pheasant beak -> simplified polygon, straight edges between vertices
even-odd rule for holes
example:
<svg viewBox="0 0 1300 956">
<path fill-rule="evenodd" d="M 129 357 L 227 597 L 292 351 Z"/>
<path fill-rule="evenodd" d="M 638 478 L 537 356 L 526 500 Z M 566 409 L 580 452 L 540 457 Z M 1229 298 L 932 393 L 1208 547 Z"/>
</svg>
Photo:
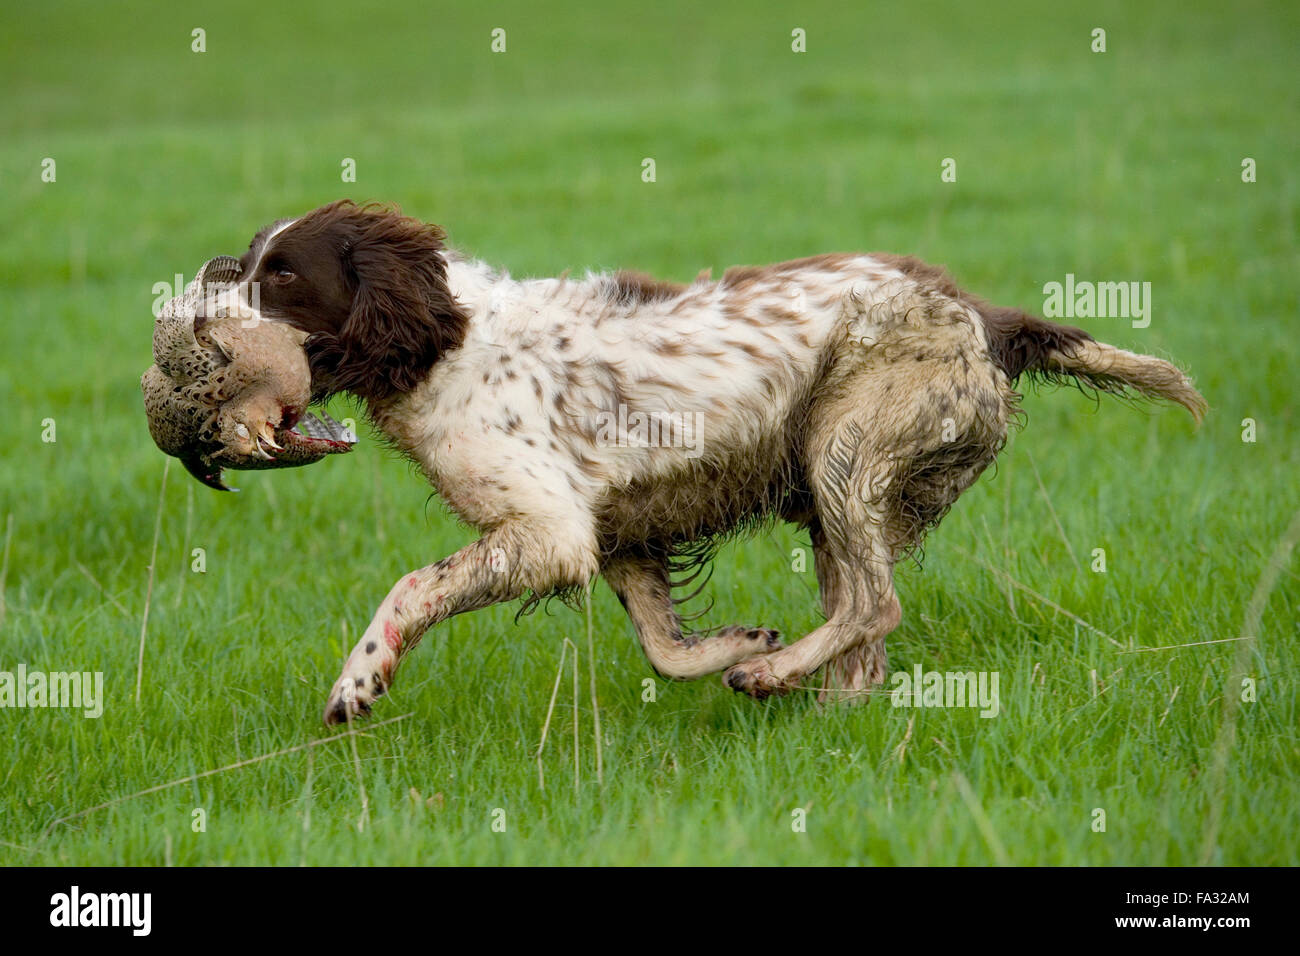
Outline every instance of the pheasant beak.
<svg viewBox="0 0 1300 956">
<path fill-rule="evenodd" d="M 275 440 L 274 434 L 274 430 L 271 424 L 268 422 L 263 424 L 257 437 L 258 449 L 267 448 L 280 452 L 284 452 L 284 447 Z"/>
</svg>

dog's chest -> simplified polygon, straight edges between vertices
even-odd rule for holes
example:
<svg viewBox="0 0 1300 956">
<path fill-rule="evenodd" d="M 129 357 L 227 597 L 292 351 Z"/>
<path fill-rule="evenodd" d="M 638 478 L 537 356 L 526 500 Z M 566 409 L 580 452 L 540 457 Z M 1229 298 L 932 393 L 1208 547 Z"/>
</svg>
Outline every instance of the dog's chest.
<svg viewBox="0 0 1300 956">
<path fill-rule="evenodd" d="M 496 362 L 472 355 L 463 355 L 435 370 L 426 383 L 388 408 L 375 413 L 376 423 L 400 450 L 416 462 L 445 503 L 464 521 L 481 529 L 494 527 L 513 517 L 557 511 L 556 502 L 571 501 L 578 495 L 580 476 L 572 455 L 564 454 L 563 415 L 543 413 L 546 406 L 536 395 L 537 377 L 516 374 L 507 379 Z"/>
</svg>

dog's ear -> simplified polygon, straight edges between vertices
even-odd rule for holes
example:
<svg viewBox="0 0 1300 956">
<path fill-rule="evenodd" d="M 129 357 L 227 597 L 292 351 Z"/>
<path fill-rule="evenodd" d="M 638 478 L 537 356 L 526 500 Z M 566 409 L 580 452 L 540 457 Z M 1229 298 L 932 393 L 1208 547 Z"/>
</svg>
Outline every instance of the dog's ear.
<svg viewBox="0 0 1300 956">
<path fill-rule="evenodd" d="M 443 354 L 463 342 L 469 319 L 465 309 L 456 301 L 447 284 L 442 229 L 382 206 L 360 206 L 346 202 L 334 204 L 333 211 L 340 221 L 341 255 L 345 277 L 352 295 L 351 310 L 339 331 L 312 344 L 314 383 L 319 372 L 323 392 L 348 391 L 366 399 L 380 399 L 414 388 Z"/>
</svg>

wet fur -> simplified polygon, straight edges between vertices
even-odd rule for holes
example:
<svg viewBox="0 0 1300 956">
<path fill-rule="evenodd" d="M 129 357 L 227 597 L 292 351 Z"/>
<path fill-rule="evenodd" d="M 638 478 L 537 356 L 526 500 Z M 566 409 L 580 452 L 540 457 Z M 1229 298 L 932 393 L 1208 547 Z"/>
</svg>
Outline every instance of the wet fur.
<svg viewBox="0 0 1300 956">
<path fill-rule="evenodd" d="M 300 301 L 328 301 L 309 315 L 282 296 L 273 316 L 305 328 L 320 391 L 349 390 L 365 400 L 376 426 L 422 469 L 449 507 L 483 537 L 452 557 L 404 576 L 384 600 L 331 692 L 324 717 L 331 723 L 365 712 L 427 629 L 453 614 L 505 600 L 577 594 L 601 573 L 625 606 L 652 667 L 667 677 L 687 678 L 722 670 L 729 686 L 756 697 L 789 691 L 819 671 L 826 698 L 854 698 L 885 678 L 884 638 L 901 618 L 892 571 L 996 457 L 1019 410 L 1016 379 L 1067 380 L 1104 392 L 1174 400 L 1200 417 L 1205 403 L 1180 371 L 1166 362 L 1094 342 L 1088 333 L 987 303 L 960 290 L 944 272 L 914 259 L 880 254 L 833 254 L 761 267 L 741 267 L 682 286 L 633 272 L 523 281 L 443 249 L 441 232 L 387 210 L 344 204 L 308 215 L 301 238 L 290 225 L 273 239 L 311 260 L 320 287 L 294 292 Z M 777 519 L 792 522 L 810 533 L 826 623 L 785 649 L 771 629 L 730 624 L 705 637 L 684 632 L 673 587 L 694 578 L 722 539 Z M 697 412 L 709 430 L 695 458 L 677 446 L 626 447 L 604 441 L 596 421 L 619 406 L 647 412 Z M 412 368 L 394 370 L 406 354 Z"/>
</svg>

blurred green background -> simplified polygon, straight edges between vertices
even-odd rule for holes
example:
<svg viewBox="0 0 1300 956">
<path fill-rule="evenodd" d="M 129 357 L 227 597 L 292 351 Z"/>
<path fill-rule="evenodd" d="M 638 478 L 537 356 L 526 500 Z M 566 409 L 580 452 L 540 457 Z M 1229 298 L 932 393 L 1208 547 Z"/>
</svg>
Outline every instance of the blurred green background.
<svg viewBox="0 0 1300 956">
<path fill-rule="evenodd" d="M 0 521 L 6 522 L 0 669 L 104 670 L 109 698 L 100 721 L 66 711 L 0 709 L 0 863 L 483 863 L 1297 863 L 1297 565 L 1282 568 L 1251 641 L 1205 645 L 1243 634 L 1247 601 L 1300 502 L 1296 429 L 1299 8 L 1290 3 L 1182 4 L 698 4 L 86 4 L 5 5 L 0 41 L 0 181 L 10 213 L 0 237 Z M 564 637 L 586 648 L 584 617 L 560 609 L 513 624 L 509 606 L 457 619 L 429 636 L 376 716 L 413 715 L 357 741 L 333 743 L 125 802 L 44 831 L 57 818 L 177 778 L 324 737 L 317 714 L 342 658 L 393 580 L 468 541 L 412 470 L 366 435 L 355 454 L 300 471 L 235 475 L 241 495 L 219 497 L 172 468 L 160 502 L 164 461 L 146 432 L 137 383 L 148 357 L 154 287 L 220 253 L 239 254 L 260 225 L 340 197 L 385 200 L 447 228 L 453 244 L 522 276 L 630 266 L 669 278 L 835 250 L 889 250 L 948 265 L 964 286 L 996 302 L 1041 309 L 1043 283 L 1077 278 L 1153 283 L 1152 326 L 1105 318 L 1081 324 L 1111 343 L 1176 359 L 1192 372 L 1213 410 L 1198 432 L 1180 412 L 1093 405 L 1073 392 L 1026 396 L 1030 425 L 929 541 L 925 571 L 900 575 L 905 622 L 890 642 L 892 668 L 999 670 L 1003 714 L 986 721 L 967 711 L 817 708 L 803 696 L 755 705 L 710 680 L 643 691 L 650 672 L 614 599 L 601 584 L 594 600 L 605 783 L 595 781 L 585 673 L 576 744 L 566 677 L 539 781 L 534 757 Z M 813 575 L 791 570 L 797 536 L 783 527 L 722 554 L 708 624 L 742 620 L 799 635 L 817 624 Z M 135 705 L 136 660 L 157 516 L 161 518 L 140 705 Z M 1241 675 L 1258 682 L 1257 701 L 1223 709 Z M 1107 573 L 1089 571 L 1093 548 L 1107 549 Z M 791 832 L 792 809 L 808 808 L 807 832 Z M 507 834 L 489 830 L 494 808 L 508 811 Z M 956 160 L 957 182 L 940 181 L 943 159 Z M 206 573 L 190 571 L 193 548 L 205 549 Z M 193 808 L 208 811 L 206 832 L 191 830 Z M 791 52 L 793 29 L 806 30 L 806 53 Z M 343 159 L 356 160 L 356 183 L 341 182 Z M 1243 158 L 1257 163 L 1257 182 L 1242 182 Z"/>
</svg>

